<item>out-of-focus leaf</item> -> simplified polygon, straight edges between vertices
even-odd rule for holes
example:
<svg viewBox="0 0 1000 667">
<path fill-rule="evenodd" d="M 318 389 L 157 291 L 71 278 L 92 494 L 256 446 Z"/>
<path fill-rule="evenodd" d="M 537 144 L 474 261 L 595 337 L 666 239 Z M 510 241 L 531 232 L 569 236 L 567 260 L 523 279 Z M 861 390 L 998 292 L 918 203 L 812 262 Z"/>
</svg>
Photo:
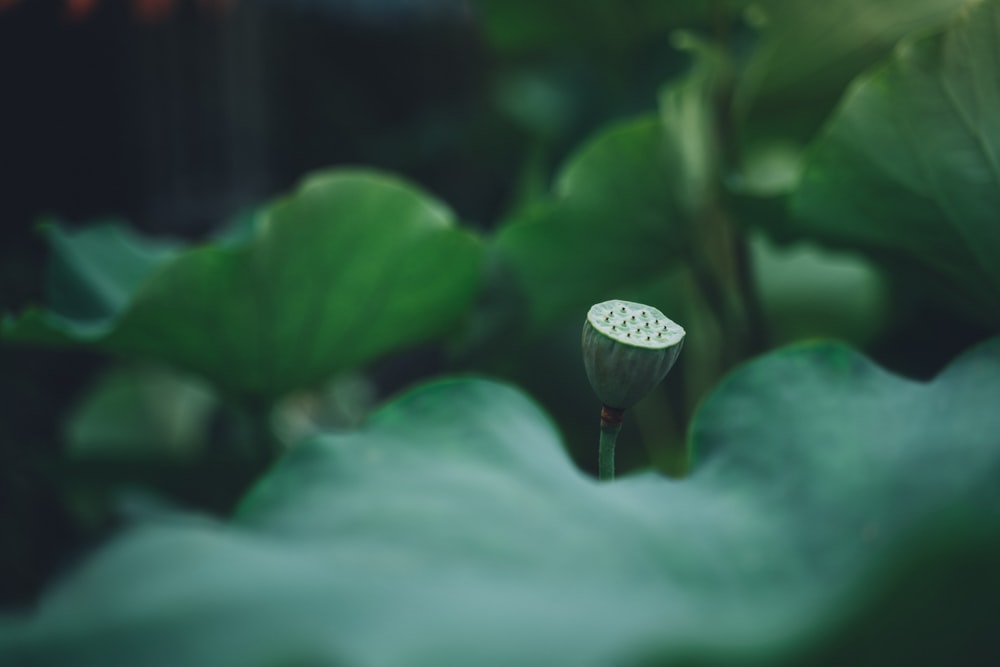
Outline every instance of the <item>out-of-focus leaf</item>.
<svg viewBox="0 0 1000 667">
<path fill-rule="evenodd" d="M 47 272 L 47 297 L 51 308 L 61 315 L 83 320 L 107 318 L 123 309 L 138 287 L 157 267 L 175 257 L 183 246 L 176 242 L 143 238 L 118 221 L 95 225 L 85 229 L 72 230 L 50 222 L 42 227 L 53 253 Z"/>
<path fill-rule="evenodd" d="M 572 128 L 575 120 L 574 100 L 564 80 L 536 72 L 519 72 L 509 74 L 498 81 L 495 96 L 498 107 L 521 126 L 538 136 L 553 139 L 559 138 L 561 134 Z"/>
<path fill-rule="evenodd" d="M 745 147 L 740 172 L 732 176 L 729 184 L 736 197 L 749 197 L 758 198 L 779 197 L 788 193 L 796 187 L 801 177 L 803 157 L 801 147 L 792 140 L 770 140 Z"/>
<path fill-rule="evenodd" d="M 464 314 L 478 287 L 482 246 L 470 232 L 455 228 L 453 216 L 442 204 L 401 181 L 369 171 L 334 171 L 311 176 L 297 191 L 262 210 L 253 238 L 193 248 L 164 263 L 140 285 L 115 315 L 102 321 L 82 321 L 35 309 L 4 323 L 3 334 L 7 340 L 53 344 L 86 344 L 111 352 L 150 358 L 203 376 L 227 393 L 270 400 L 291 390 L 316 383 L 338 371 L 363 364 L 391 351 L 447 333 Z"/>
<path fill-rule="evenodd" d="M 795 117 L 805 115 L 811 117 L 805 125 L 814 128 L 832 108 L 852 78 L 887 55 L 902 38 L 913 33 L 941 28 L 967 0 L 830 0 L 823 2 L 804 2 L 800 0 L 757 0 L 749 14 L 760 24 L 761 37 L 737 90 L 737 102 L 744 114 L 751 113 L 758 115 L 756 121 L 766 123 L 775 116 L 781 117 L 785 126 L 799 122 Z"/>
<path fill-rule="evenodd" d="M 589 304 L 622 295 L 622 290 L 640 286 L 676 267 L 699 241 L 696 219 L 703 211 L 713 179 L 716 155 L 710 104 L 719 64 L 708 48 L 699 48 L 695 68 L 690 75 L 667 89 L 661 99 L 661 114 L 620 123 L 598 135 L 571 158 L 559 175 L 552 200 L 540 204 L 504 225 L 494 240 L 500 254 L 509 262 L 526 296 L 533 327 L 545 328 L 573 311 L 583 312 Z"/>
<path fill-rule="evenodd" d="M 569 313 L 611 296 L 611 292 L 646 281 L 665 269 L 682 254 L 685 241 L 679 233 L 671 234 L 676 205 L 657 175 L 664 172 L 660 160 L 669 156 L 669 138 L 658 118 L 651 117 L 614 127 L 584 149 L 575 159 L 573 173 L 586 181 L 589 168 L 602 174 L 589 180 L 588 186 L 608 176 L 595 190 L 582 189 L 575 191 L 582 201 L 572 200 L 573 188 L 561 199 L 537 205 L 501 229 L 495 240 L 499 253 L 512 265 L 514 277 L 525 294 L 534 328 L 545 328 Z"/>
<path fill-rule="evenodd" d="M 68 455 L 75 458 L 105 457 L 131 459 L 185 459 L 197 455 L 206 443 L 209 416 L 216 402 L 210 391 L 201 384 L 160 369 L 130 368 L 117 370 L 103 377 L 69 418 L 66 431 Z"/>
<path fill-rule="evenodd" d="M 943 286 L 973 306 L 984 320 L 1000 324 L 1000 163 L 1000 63 L 995 54 L 1000 39 L 1000 2 L 983 2 L 964 12 L 958 22 L 943 34 L 901 46 L 889 63 L 858 82 L 812 149 L 800 187 L 792 196 L 793 229 L 800 234 L 916 264 L 931 273 Z"/>
<path fill-rule="evenodd" d="M 993 563 L 1000 554 L 999 446 L 1000 340 L 995 340 L 958 359 L 931 384 L 913 383 L 885 372 L 845 346 L 823 344 L 782 350 L 737 370 L 701 408 L 691 433 L 697 464 L 690 478 L 673 482 L 650 472 L 602 484 L 571 467 L 548 419 L 521 392 L 484 380 L 443 381 L 421 388 L 387 405 L 358 433 L 319 438 L 294 449 L 245 501 L 233 524 L 173 520 L 138 528 L 106 549 L 49 594 L 33 616 L 0 625 L 0 663 L 57 667 L 178 665 L 223 667 L 272 664 L 449 665 L 786 664 L 845 654 L 852 664 L 946 663 L 954 650 L 997 649 L 994 626 L 981 620 L 995 609 L 994 570 L 955 569 L 954 564 Z"/>
<path fill-rule="evenodd" d="M 880 273 L 864 258 L 828 251 L 802 244 L 791 247 L 779 247 L 759 235 L 751 239 L 755 279 L 772 342 L 782 344 L 804 338 L 838 338 L 859 346 L 870 343 L 877 334 L 884 331 L 890 319 L 888 289 Z"/>
</svg>

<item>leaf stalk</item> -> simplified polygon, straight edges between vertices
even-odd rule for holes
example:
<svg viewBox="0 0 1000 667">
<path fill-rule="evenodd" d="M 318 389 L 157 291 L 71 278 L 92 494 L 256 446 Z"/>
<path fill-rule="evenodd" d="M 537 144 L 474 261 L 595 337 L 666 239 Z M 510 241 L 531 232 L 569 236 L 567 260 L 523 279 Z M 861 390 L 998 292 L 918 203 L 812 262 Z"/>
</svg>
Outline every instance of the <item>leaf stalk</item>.
<svg viewBox="0 0 1000 667">
<path fill-rule="evenodd" d="M 602 405 L 599 448 L 599 480 L 614 480 L 614 461 L 616 440 L 620 431 L 624 410 Z"/>
</svg>

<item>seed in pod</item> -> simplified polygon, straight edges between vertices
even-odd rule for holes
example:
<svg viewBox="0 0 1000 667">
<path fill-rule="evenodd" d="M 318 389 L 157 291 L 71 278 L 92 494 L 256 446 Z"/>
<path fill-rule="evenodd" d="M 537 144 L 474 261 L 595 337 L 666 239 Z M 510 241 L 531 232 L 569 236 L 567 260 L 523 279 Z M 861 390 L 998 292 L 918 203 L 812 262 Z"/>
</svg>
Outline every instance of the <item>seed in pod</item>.
<svg viewBox="0 0 1000 667">
<path fill-rule="evenodd" d="M 597 396 L 605 406 L 619 410 L 631 408 L 661 382 L 674 364 L 682 347 L 685 332 L 682 327 L 669 319 L 658 309 L 642 304 L 619 300 L 611 300 L 591 306 L 584 324 L 582 338 L 583 359 L 588 379 Z M 613 314 L 644 326 L 655 324 L 658 330 L 657 336 L 638 335 L 613 325 L 607 318 Z"/>
</svg>

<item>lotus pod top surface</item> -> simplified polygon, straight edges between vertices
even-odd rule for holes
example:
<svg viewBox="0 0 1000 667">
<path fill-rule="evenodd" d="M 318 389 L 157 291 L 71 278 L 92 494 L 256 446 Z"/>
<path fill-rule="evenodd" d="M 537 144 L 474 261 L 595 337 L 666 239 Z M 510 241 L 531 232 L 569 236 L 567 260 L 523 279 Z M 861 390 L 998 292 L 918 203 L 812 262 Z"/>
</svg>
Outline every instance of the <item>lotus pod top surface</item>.
<svg viewBox="0 0 1000 667">
<path fill-rule="evenodd" d="M 621 300 L 611 300 L 593 305 L 588 312 L 587 318 L 590 324 L 600 333 L 620 343 L 642 348 L 659 349 L 670 347 L 681 342 L 686 334 L 682 327 L 665 316 L 660 310 L 644 304 Z"/>
</svg>

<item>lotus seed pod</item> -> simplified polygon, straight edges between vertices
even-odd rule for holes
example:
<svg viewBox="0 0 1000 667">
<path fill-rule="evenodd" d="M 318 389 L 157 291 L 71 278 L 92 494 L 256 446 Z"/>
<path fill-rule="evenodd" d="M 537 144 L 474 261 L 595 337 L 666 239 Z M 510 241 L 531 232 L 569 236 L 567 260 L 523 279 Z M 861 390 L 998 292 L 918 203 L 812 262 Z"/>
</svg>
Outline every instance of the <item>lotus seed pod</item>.
<svg viewBox="0 0 1000 667">
<path fill-rule="evenodd" d="M 674 364 L 681 349 L 685 333 L 683 328 L 663 315 L 658 309 L 638 303 L 612 299 L 592 306 L 583 327 L 582 344 L 584 364 L 589 381 L 597 396 L 605 406 L 622 410 L 631 408 L 661 382 Z"/>
</svg>

